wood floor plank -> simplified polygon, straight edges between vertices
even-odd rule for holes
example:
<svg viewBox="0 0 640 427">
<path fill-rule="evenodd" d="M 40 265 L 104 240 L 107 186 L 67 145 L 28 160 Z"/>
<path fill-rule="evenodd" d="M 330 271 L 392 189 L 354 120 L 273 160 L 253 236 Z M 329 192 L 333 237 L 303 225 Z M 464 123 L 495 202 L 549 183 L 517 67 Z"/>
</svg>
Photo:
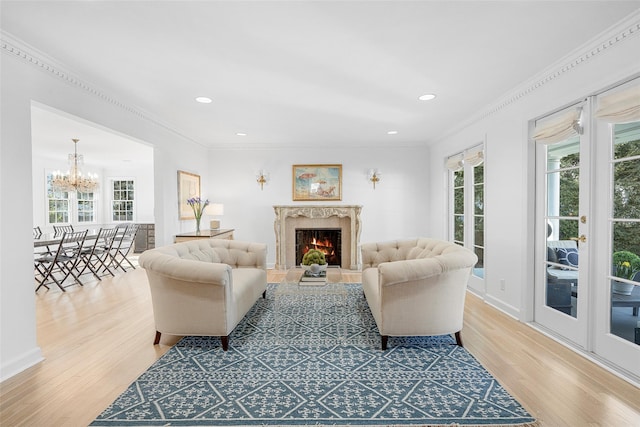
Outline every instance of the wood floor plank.
<svg viewBox="0 0 640 427">
<path fill-rule="evenodd" d="M 44 354 L 45 361 L 3 382 L 0 388 L 0 426 L 86 426 L 129 386 L 142 373 L 180 338 L 164 335 L 159 345 L 152 345 L 155 333 L 149 290 L 145 272 L 139 268 L 99 282 L 89 282 L 83 287 L 73 286 L 65 294 L 56 289 L 36 294 L 38 342 Z M 514 320 L 470 294 L 467 299 L 462 337 L 465 346 L 543 426 L 640 426 L 640 390 L 528 326 Z M 345 272 L 343 279 L 347 282 L 360 282 L 360 272 Z M 269 281 L 279 281 L 283 272 L 269 271 Z"/>
</svg>

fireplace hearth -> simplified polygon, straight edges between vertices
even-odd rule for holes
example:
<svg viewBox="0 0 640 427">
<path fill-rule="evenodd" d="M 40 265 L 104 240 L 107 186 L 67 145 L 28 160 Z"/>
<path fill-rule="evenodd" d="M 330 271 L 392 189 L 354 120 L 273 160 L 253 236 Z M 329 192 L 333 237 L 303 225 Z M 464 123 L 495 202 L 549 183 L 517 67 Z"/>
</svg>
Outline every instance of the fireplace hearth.
<svg viewBox="0 0 640 427">
<path fill-rule="evenodd" d="M 301 205 L 295 206 L 275 205 L 274 209 L 275 213 L 274 228 L 276 240 L 276 269 L 286 269 L 300 264 L 301 259 L 296 252 L 296 230 L 300 229 L 329 230 L 340 230 L 340 240 L 338 246 L 341 259 L 335 263 L 329 262 L 333 265 L 338 265 L 343 269 L 359 270 L 361 266 L 359 244 L 361 229 L 361 221 L 360 217 L 362 206 L 354 205 Z"/>
<path fill-rule="evenodd" d="M 341 266 L 341 229 L 296 229 L 296 266 L 301 263 L 304 255 L 311 249 L 317 249 L 324 253 L 327 264 Z"/>
</svg>

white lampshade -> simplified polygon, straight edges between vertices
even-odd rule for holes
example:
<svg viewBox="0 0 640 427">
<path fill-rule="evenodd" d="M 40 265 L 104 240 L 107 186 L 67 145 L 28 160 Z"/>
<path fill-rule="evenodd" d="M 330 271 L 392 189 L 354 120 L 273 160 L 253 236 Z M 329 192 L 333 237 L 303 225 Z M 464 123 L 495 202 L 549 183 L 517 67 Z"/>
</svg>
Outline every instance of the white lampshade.
<svg viewBox="0 0 640 427">
<path fill-rule="evenodd" d="M 224 213 L 224 205 L 222 204 L 215 204 L 215 203 L 209 205 L 208 214 L 212 216 L 222 216 Z"/>
</svg>

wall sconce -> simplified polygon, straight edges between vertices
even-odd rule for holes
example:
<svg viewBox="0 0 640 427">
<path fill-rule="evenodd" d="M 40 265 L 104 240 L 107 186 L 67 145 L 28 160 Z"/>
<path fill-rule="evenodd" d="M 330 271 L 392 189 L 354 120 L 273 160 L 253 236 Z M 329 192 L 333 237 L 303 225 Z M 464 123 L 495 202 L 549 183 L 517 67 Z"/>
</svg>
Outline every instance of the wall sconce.
<svg viewBox="0 0 640 427">
<path fill-rule="evenodd" d="M 264 170 L 261 170 L 257 172 L 256 176 L 256 180 L 260 185 L 262 191 L 264 186 L 264 185 L 268 183 L 269 179 L 269 173 Z"/>
<path fill-rule="evenodd" d="M 215 216 L 222 216 L 224 213 L 224 205 L 222 204 L 211 204 L 210 203 L 209 208 L 207 213 L 210 215 Z M 210 220 L 210 229 L 215 230 L 219 229 L 220 227 L 220 220 L 218 219 L 213 219 L 215 220 Z"/>
<path fill-rule="evenodd" d="M 370 169 L 368 172 L 368 179 L 373 183 L 373 187 L 375 190 L 376 186 L 376 183 L 380 182 L 381 178 L 381 172 L 377 169 Z"/>
</svg>

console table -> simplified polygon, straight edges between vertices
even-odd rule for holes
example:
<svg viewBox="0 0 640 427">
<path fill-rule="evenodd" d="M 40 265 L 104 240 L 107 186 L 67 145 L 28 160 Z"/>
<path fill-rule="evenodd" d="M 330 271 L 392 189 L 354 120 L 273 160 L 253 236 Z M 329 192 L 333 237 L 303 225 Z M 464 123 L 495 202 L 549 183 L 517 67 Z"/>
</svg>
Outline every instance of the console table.
<svg viewBox="0 0 640 427">
<path fill-rule="evenodd" d="M 234 229 L 217 229 L 213 230 L 202 230 L 198 233 L 194 231 L 190 232 L 180 233 L 175 236 L 174 242 L 177 243 L 191 240 L 212 238 L 215 239 L 224 239 L 233 240 L 233 235 Z"/>
</svg>

